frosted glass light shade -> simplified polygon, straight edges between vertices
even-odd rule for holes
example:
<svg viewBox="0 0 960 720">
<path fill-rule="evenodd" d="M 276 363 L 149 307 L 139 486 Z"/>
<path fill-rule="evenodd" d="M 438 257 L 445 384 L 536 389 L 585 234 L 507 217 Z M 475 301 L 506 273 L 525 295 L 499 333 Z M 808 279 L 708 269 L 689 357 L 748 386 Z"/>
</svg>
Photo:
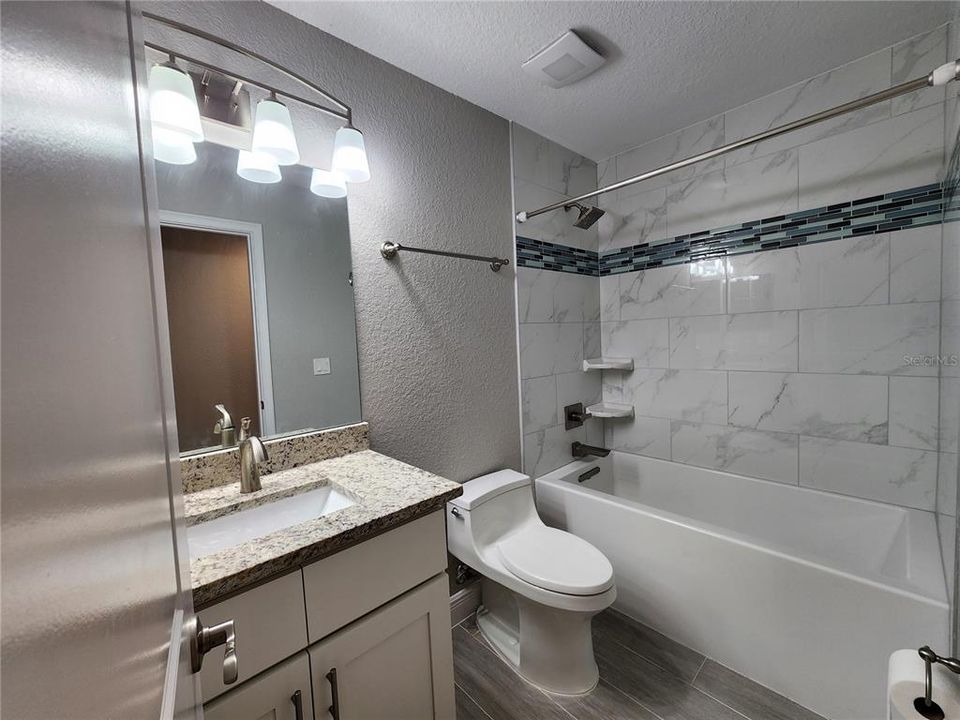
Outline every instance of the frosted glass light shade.
<svg viewBox="0 0 960 720">
<path fill-rule="evenodd" d="M 177 68 L 169 65 L 155 65 L 150 72 L 148 83 L 150 99 L 150 110 L 151 122 L 154 132 L 161 130 L 182 134 L 192 142 L 202 142 L 204 138 L 201 123 L 199 110 L 193 84 L 188 74 Z"/>
<path fill-rule="evenodd" d="M 333 171 L 340 173 L 346 181 L 355 183 L 364 182 L 370 179 L 370 175 L 363 137 L 361 132 L 350 126 L 344 126 L 336 132 L 332 167 Z"/>
<path fill-rule="evenodd" d="M 310 189 L 316 195 L 329 198 L 341 198 L 346 197 L 347 193 L 346 185 L 343 178 L 339 173 L 318 169 L 314 169 L 311 176 Z"/>
<path fill-rule="evenodd" d="M 299 162 L 300 156 L 288 108 L 284 104 L 272 99 L 264 99 L 257 104 L 252 144 L 252 151 L 256 153 L 264 153 L 273 157 L 279 165 L 292 165 Z"/>
<path fill-rule="evenodd" d="M 178 165 L 185 165 L 192 164 L 197 158 L 194 144 L 185 134 L 155 127 L 152 131 L 154 154 L 155 159 L 162 162 Z"/>
<path fill-rule="evenodd" d="M 238 158 L 237 174 L 244 179 L 257 183 L 270 184 L 280 182 L 281 174 L 278 164 L 272 156 L 262 153 L 240 150 Z"/>
</svg>

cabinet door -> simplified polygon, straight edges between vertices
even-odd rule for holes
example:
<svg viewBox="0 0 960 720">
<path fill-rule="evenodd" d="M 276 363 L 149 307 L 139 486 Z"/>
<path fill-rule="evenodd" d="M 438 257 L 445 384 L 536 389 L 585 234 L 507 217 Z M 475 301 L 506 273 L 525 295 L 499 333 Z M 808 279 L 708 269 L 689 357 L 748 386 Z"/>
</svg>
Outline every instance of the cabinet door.
<svg viewBox="0 0 960 720">
<path fill-rule="evenodd" d="M 310 717 L 313 711 L 309 661 L 306 652 L 297 655 L 204 705 L 205 720 L 303 720 Z"/>
<path fill-rule="evenodd" d="M 316 720 L 455 720 L 452 650 L 447 575 L 441 574 L 326 639 L 309 648 L 314 691 Z"/>
</svg>

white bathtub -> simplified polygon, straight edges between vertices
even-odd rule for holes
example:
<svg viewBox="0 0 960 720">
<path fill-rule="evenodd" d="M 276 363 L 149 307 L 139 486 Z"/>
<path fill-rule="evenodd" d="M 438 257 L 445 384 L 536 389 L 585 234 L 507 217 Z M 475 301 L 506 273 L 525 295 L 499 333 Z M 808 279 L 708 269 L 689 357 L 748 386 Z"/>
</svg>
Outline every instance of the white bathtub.
<svg viewBox="0 0 960 720">
<path fill-rule="evenodd" d="M 885 691 L 887 658 L 894 649 L 927 645 L 948 649 L 948 605 L 933 514 L 613 451 L 606 459 L 574 462 L 536 480 L 537 505 L 545 521 L 583 537 L 603 551 L 614 565 L 618 596 L 615 608 L 832 720 L 880 720 L 886 717 Z M 580 483 L 577 477 L 596 466 L 601 473 Z"/>
</svg>

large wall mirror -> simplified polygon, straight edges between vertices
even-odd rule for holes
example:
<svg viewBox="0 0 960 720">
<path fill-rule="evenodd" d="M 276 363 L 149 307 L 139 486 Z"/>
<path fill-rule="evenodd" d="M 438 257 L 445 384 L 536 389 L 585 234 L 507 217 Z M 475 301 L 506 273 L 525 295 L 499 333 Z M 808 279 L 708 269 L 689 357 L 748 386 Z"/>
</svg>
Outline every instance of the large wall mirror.
<svg viewBox="0 0 960 720">
<path fill-rule="evenodd" d="M 183 165 L 156 162 L 164 273 L 168 313 L 179 445 L 182 455 L 210 450 L 234 443 L 243 418 L 250 418 L 250 432 L 268 437 L 358 422 L 361 418 L 347 200 L 318 197 L 309 191 L 311 169 L 298 165 L 283 167 L 283 181 L 271 184 L 254 183 L 237 176 L 238 150 L 208 142 L 196 144 L 196 161 Z"/>
</svg>

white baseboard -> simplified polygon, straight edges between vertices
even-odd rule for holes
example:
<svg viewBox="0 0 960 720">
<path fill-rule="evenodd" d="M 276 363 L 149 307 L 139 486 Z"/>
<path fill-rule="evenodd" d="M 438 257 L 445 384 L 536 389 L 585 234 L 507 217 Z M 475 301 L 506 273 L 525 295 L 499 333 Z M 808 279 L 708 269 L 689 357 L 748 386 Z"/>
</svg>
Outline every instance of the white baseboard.
<svg viewBox="0 0 960 720">
<path fill-rule="evenodd" d="M 452 596 L 450 600 L 452 626 L 456 626 L 475 613 L 481 602 L 481 595 L 479 578 L 468 583 Z"/>
</svg>

